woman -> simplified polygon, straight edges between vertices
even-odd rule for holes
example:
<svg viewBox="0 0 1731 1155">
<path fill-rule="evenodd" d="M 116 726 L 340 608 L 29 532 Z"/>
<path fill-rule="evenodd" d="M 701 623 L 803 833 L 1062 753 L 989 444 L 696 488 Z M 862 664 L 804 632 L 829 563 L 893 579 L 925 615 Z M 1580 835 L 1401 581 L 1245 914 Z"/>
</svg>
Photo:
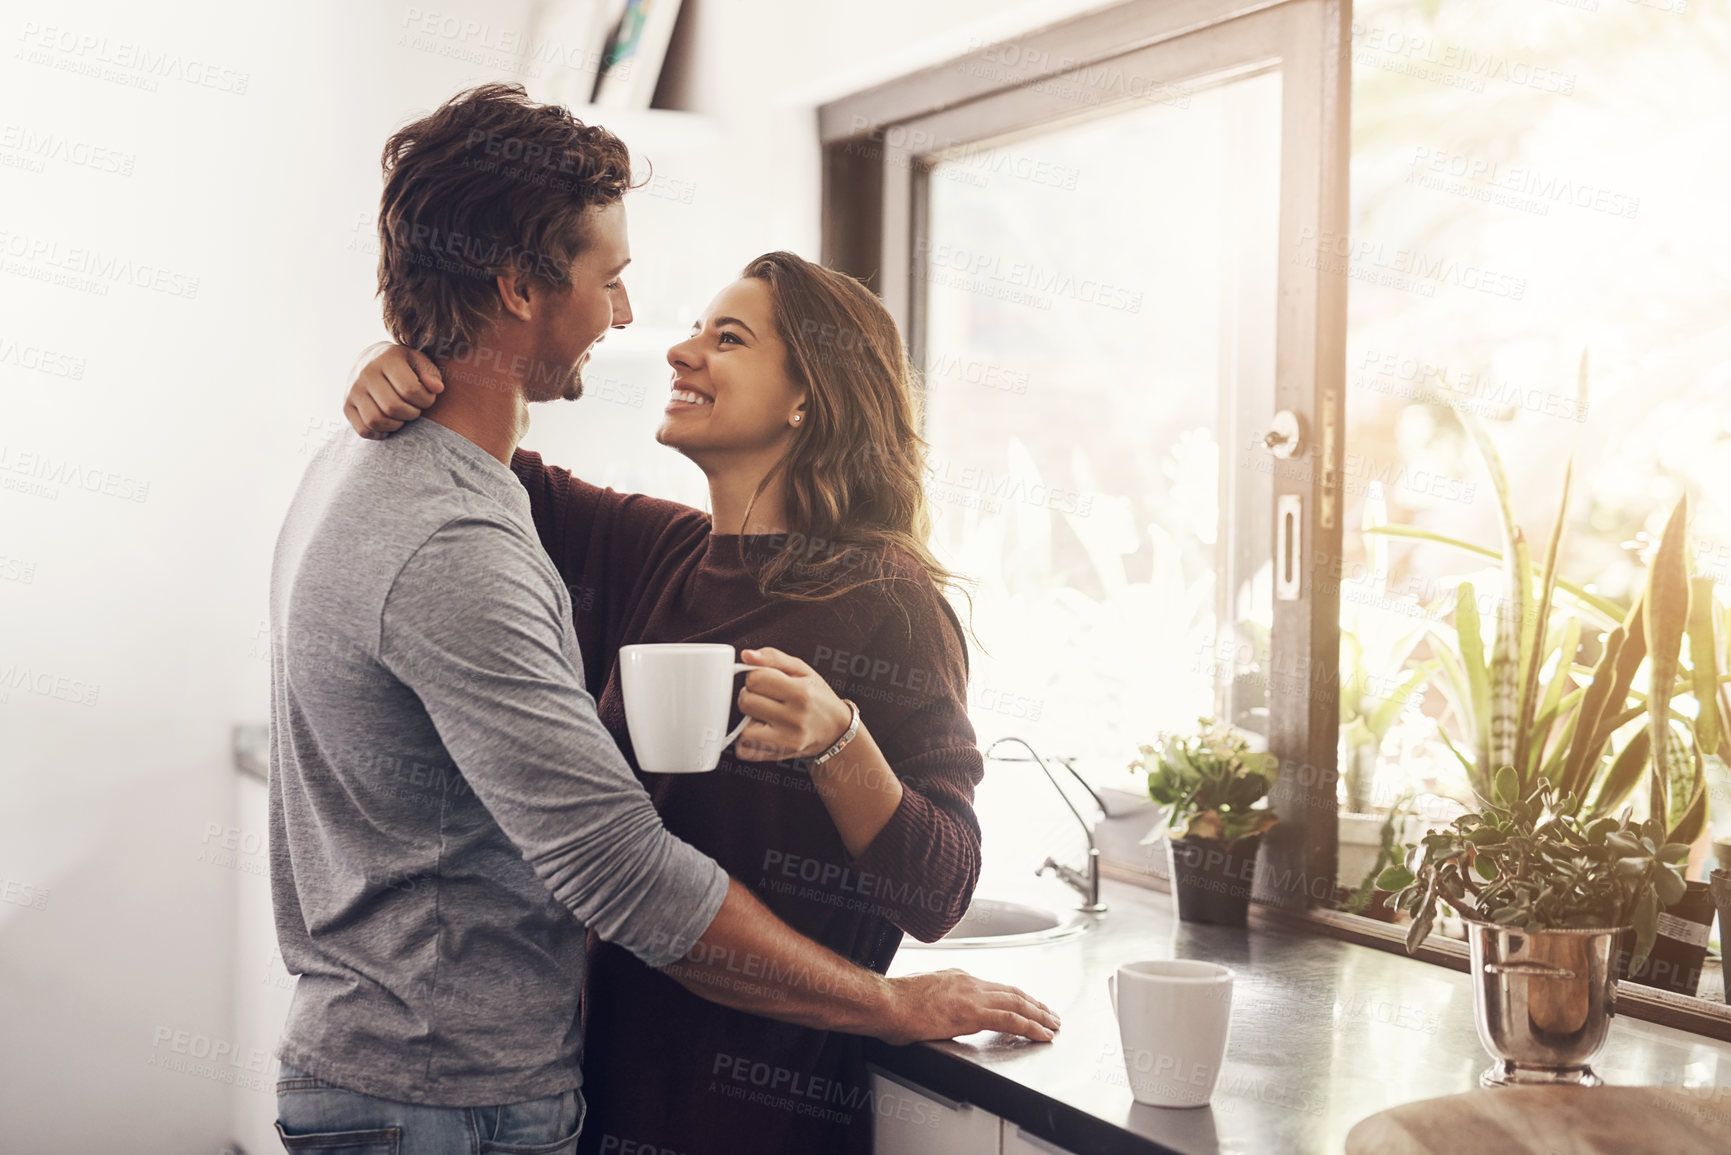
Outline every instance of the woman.
<svg viewBox="0 0 1731 1155">
<path fill-rule="evenodd" d="M 595 488 L 523 450 L 514 458 L 542 541 L 570 587 L 588 686 L 596 690 L 599 715 L 635 769 L 616 664 L 619 647 L 640 642 L 728 642 L 752 665 L 737 705 L 752 720 L 712 774 L 639 774 L 669 829 L 714 857 L 793 927 L 877 972 L 886 970 L 905 932 L 928 942 L 944 935 L 966 909 L 979 873 L 980 836 L 971 801 L 983 767 L 965 707 L 967 657 L 961 625 L 938 589 L 953 580 L 927 550 L 922 464 L 905 355 L 893 319 L 859 282 L 781 251 L 755 259 L 712 303 L 690 338 L 669 350 L 673 389 L 656 439 L 691 458 L 708 477 L 712 515 L 671 502 Z M 626 952 L 592 937 L 585 1003 L 584 1150 L 663 1149 L 685 1153 L 869 1151 L 873 1108 L 858 1039 L 765 1020 L 704 1001 Z M 349 393 L 350 419 L 362 433 L 386 433 L 430 403 L 439 383 L 427 359 L 395 347 L 369 363 Z M 852 725 L 857 704 L 859 728 L 840 753 L 813 765 Z"/>
</svg>

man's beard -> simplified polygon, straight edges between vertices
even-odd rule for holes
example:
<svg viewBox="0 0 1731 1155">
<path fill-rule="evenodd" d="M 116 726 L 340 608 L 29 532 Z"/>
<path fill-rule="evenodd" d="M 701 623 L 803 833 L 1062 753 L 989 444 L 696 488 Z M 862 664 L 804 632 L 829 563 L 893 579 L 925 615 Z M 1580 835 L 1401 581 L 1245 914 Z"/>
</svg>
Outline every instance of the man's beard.
<svg viewBox="0 0 1731 1155">
<path fill-rule="evenodd" d="M 583 396 L 584 384 L 582 377 L 582 363 L 572 368 L 565 386 L 560 398 L 565 401 L 577 401 Z"/>
</svg>

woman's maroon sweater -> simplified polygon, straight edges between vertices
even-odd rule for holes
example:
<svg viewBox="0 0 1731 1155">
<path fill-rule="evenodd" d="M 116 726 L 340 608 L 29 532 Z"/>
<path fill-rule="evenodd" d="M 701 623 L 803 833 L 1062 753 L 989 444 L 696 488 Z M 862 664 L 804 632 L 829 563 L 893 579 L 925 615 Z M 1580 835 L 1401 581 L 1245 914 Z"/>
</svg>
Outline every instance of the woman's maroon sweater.
<svg viewBox="0 0 1731 1155">
<path fill-rule="evenodd" d="M 903 930 L 927 942 L 945 934 L 966 910 L 979 874 L 980 835 L 971 800 L 984 768 L 966 712 L 966 651 L 960 624 L 922 568 L 910 557 L 894 557 L 881 567 L 888 578 L 823 602 L 765 598 L 751 568 L 783 543 L 779 538 L 711 534 L 707 515 L 676 503 L 594 487 L 522 450 L 512 466 L 527 489 L 539 537 L 569 586 L 586 679 L 602 720 L 635 770 L 616 664 L 620 646 L 643 642 L 723 642 L 741 649 L 773 646 L 807 662 L 845 698 L 851 698 L 904 788 L 903 799 L 883 830 L 857 859 L 848 853 L 802 761 L 741 762 L 728 750 L 712 774 L 639 774 L 669 830 L 713 857 L 789 925 L 860 964 L 883 972 L 899 947 Z M 638 1150 L 700 1155 L 869 1151 L 873 1104 L 857 1038 L 779 1023 L 707 1002 L 628 953 L 592 937 L 585 1001 L 583 1152 Z"/>
</svg>

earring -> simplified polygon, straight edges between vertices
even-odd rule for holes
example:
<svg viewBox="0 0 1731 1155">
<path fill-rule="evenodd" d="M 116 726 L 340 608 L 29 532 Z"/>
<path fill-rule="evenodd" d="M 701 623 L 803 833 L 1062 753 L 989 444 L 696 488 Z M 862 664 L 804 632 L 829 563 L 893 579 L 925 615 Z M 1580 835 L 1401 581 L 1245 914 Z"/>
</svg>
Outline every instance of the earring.
<svg viewBox="0 0 1731 1155">
<path fill-rule="evenodd" d="M 793 421 L 796 423 L 800 421 L 803 415 L 800 414 L 795 414 L 793 417 Z"/>
</svg>

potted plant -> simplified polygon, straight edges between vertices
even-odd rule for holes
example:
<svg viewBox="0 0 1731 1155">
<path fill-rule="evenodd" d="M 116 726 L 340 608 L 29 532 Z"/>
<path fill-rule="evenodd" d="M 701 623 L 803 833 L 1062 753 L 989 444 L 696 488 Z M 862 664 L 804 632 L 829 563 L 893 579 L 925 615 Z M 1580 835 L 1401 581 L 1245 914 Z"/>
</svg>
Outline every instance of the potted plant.
<svg viewBox="0 0 1731 1155">
<path fill-rule="evenodd" d="M 1710 892 L 1714 900 L 1719 920 L 1721 939 L 1721 967 L 1724 990 L 1731 992 L 1731 940 L 1731 910 L 1731 871 L 1716 869 L 1709 876 Z"/>
<path fill-rule="evenodd" d="M 1375 532 L 1387 524 L 1387 501 L 1380 481 L 1370 481 L 1363 505 L 1361 528 L 1366 532 L 1367 568 L 1363 593 L 1352 598 L 1342 597 L 1340 637 L 1340 763 L 1345 813 L 1369 815 L 1376 809 L 1374 782 L 1377 757 L 1387 735 L 1411 705 L 1422 703 L 1424 689 L 1437 668 L 1436 660 L 1409 660 L 1425 637 L 1426 610 L 1411 593 L 1393 595 L 1388 587 L 1390 539 Z"/>
<path fill-rule="evenodd" d="M 1627 811 L 1615 818 L 1587 819 L 1579 796 L 1555 794 L 1547 781 L 1522 796 L 1513 767 L 1499 771 L 1484 809 L 1458 817 L 1448 828 L 1432 831 L 1411 848 L 1404 864 L 1385 869 L 1376 885 L 1396 892 L 1394 903 L 1412 913 L 1406 948 L 1412 952 L 1429 936 L 1440 903 L 1446 902 L 1467 919 L 1478 1033 L 1495 1063 L 1481 1075 L 1481 1084 L 1550 1083 L 1598 1084 L 1589 1064 L 1604 1046 L 1613 1009 L 1616 939 L 1625 926 L 1634 929 L 1636 964 L 1644 961 L 1654 942 L 1661 910 L 1684 895 L 1684 880 L 1677 867 L 1688 855 L 1688 844 L 1664 841 L 1664 824 L 1655 818 L 1635 824 Z"/>
<path fill-rule="evenodd" d="M 1461 581 L 1455 592 L 1452 631 L 1433 623 L 1429 649 L 1441 672 L 1436 681 L 1462 738 L 1460 748 L 1443 738 L 1461 762 L 1477 798 L 1488 798 L 1494 775 L 1511 768 L 1517 797 L 1525 797 L 1542 781 L 1559 795 L 1580 799 L 1580 818 L 1589 822 L 1615 815 L 1644 783 L 1651 820 L 1662 824 L 1661 843 L 1694 843 L 1708 828 L 1704 758 L 1722 748 L 1724 721 L 1731 713 L 1718 662 L 1723 613 L 1716 605 L 1711 580 L 1689 574 L 1686 495 L 1674 505 L 1648 566 L 1645 584 L 1628 611 L 1560 577 L 1557 567 L 1573 466 L 1565 469 L 1560 507 L 1541 561 L 1536 561 L 1513 517 L 1502 463 L 1478 419 L 1462 413 L 1494 484 L 1503 532 L 1502 575 L 1489 648 L 1483 635 L 1480 599 L 1471 582 Z M 1691 883 L 1681 919 L 1667 919 L 1661 928 L 1660 969 L 1627 968 L 1635 980 L 1694 993 L 1688 959 L 1705 944 L 1697 928 L 1711 910 L 1703 883 Z M 1366 533 L 1437 542 L 1495 558 L 1498 552 L 1414 527 L 1367 527 Z M 1598 639 L 1583 637 L 1583 624 L 1606 631 Z M 1684 697 L 1694 698 L 1693 714 L 1677 708 Z M 1596 644 L 1597 659 L 1588 667 L 1583 656 Z"/>
<path fill-rule="evenodd" d="M 1717 912 L 1715 898 L 1707 882 L 1690 880 L 1682 897 L 1670 904 L 1660 918 L 1653 948 L 1640 965 L 1631 965 L 1634 952 L 1633 931 L 1625 931 L 1617 944 L 1617 978 L 1693 997 L 1697 994 L 1706 960 L 1711 929 Z"/>
<path fill-rule="evenodd" d="M 1154 744 L 1140 747 L 1140 757 L 1130 768 L 1147 774 L 1149 797 L 1163 809 L 1163 822 L 1150 837 L 1167 836 L 1171 878 L 1181 920 L 1231 926 L 1245 926 L 1257 854 L 1263 833 L 1279 820 L 1264 800 L 1277 774 L 1277 759 L 1272 754 L 1252 752 L 1246 740 L 1229 728 L 1203 716 L 1195 735 L 1161 734 Z"/>
<path fill-rule="evenodd" d="M 1412 630 L 1394 642 L 1395 653 L 1373 629 L 1369 640 L 1343 627 L 1340 645 L 1340 766 L 1344 790 L 1337 825 L 1337 879 L 1345 887 L 1355 887 L 1389 864 L 1382 859 L 1388 816 L 1376 813 L 1373 786 L 1377 761 L 1384 739 L 1411 704 L 1422 699 L 1425 685 L 1439 668 L 1434 658 L 1403 669 L 1408 657 L 1423 635 L 1423 630 Z M 1399 671 L 1391 679 L 1385 671 Z"/>
<path fill-rule="evenodd" d="M 1379 831 L 1379 846 L 1374 860 L 1358 886 L 1341 901 L 1341 908 L 1350 913 L 1365 915 L 1386 922 L 1394 922 L 1397 911 L 1390 903 L 1392 893 L 1378 886 L 1378 881 L 1384 869 L 1402 862 L 1405 852 L 1402 835 L 1409 818 L 1416 817 L 1410 808 L 1413 800 L 1413 794 L 1408 792 L 1395 801 L 1382 821 Z"/>
<path fill-rule="evenodd" d="M 1478 797 L 1485 798 L 1495 772 L 1511 765 L 1524 789 L 1543 776 L 1563 792 L 1582 797 L 1595 817 L 1613 814 L 1645 779 L 1662 795 L 1670 825 L 1692 842 L 1706 829 L 1706 788 L 1699 756 L 1716 752 L 1730 701 L 1718 676 L 1711 580 L 1688 575 L 1687 497 L 1674 506 L 1648 569 L 1646 585 L 1628 610 L 1560 577 L 1557 566 L 1573 468 L 1565 468 L 1561 503 L 1542 560 L 1535 561 L 1523 530 L 1515 524 L 1501 461 L 1477 419 L 1463 413 L 1494 483 L 1503 529 L 1502 552 L 1407 525 L 1367 527 L 1364 533 L 1440 543 L 1502 561 L 1501 590 L 1490 598 L 1493 633 L 1487 648 L 1480 594 L 1469 580 L 1455 587 L 1451 628 L 1431 622 L 1429 652 L 1438 664 L 1434 682 L 1447 703 L 1462 745 L 1449 744 Z M 1596 644 L 1584 629 L 1604 630 L 1593 666 L 1580 664 Z M 1676 699 L 1693 695 L 1697 709 L 1693 716 L 1676 709 Z M 1637 674 L 1645 668 L 1647 686 L 1637 687 Z M 1680 659 L 1687 638 L 1690 662 Z"/>
<path fill-rule="evenodd" d="M 1361 587 L 1348 597 L 1342 586 L 1339 658 L 1339 745 L 1340 808 L 1337 817 L 1337 890 L 1349 895 L 1356 888 L 1368 895 L 1367 883 L 1389 862 L 1384 856 L 1386 825 L 1376 785 L 1380 752 L 1388 735 L 1407 714 L 1420 712 L 1427 685 L 1439 667 L 1435 659 L 1416 660 L 1413 653 L 1427 639 L 1426 608 L 1410 593 L 1392 594 L 1388 587 L 1390 538 L 1375 535 L 1366 538 L 1367 559 Z M 1387 526 L 1387 501 L 1380 481 L 1370 481 L 1363 505 L 1363 529 Z M 1404 842 L 1412 833 L 1402 829 L 1398 841 Z"/>
</svg>

